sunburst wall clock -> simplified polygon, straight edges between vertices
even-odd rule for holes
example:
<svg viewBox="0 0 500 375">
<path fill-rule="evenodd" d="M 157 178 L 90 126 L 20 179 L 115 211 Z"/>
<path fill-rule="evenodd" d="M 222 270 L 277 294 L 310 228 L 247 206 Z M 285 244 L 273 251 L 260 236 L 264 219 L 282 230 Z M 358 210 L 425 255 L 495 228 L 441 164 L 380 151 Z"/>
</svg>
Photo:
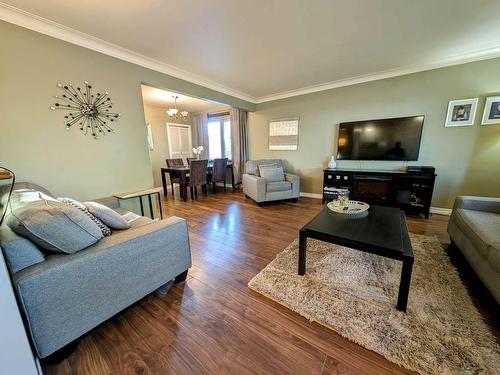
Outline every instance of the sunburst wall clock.
<svg viewBox="0 0 500 375">
<path fill-rule="evenodd" d="M 64 93 L 54 97 L 59 101 L 50 106 L 50 110 L 64 110 L 69 112 L 64 117 L 64 125 L 68 131 L 76 125 L 85 135 L 90 134 L 96 139 L 101 135 L 105 135 L 116 131 L 110 126 L 117 121 L 121 113 L 112 112 L 113 104 L 107 92 L 92 94 L 92 86 L 85 80 L 85 88 L 75 87 L 70 83 L 66 84 L 57 83 L 57 87 L 62 89 Z"/>
</svg>

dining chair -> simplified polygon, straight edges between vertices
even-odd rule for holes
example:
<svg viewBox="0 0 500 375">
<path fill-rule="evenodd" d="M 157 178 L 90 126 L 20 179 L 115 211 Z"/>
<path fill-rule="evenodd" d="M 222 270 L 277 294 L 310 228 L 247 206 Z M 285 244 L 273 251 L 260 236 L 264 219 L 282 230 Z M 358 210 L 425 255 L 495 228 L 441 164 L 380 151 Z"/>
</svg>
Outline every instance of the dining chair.
<svg viewBox="0 0 500 375">
<path fill-rule="evenodd" d="M 216 183 L 219 182 L 223 182 L 224 186 L 224 190 L 226 193 L 226 182 L 227 170 L 228 158 L 223 158 L 219 159 L 214 159 L 213 164 L 213 168 L 212 172 L 211 181 L 214 195 L 216 192 Z"/>
<path fill-rule="evenodd" d="M 190 166 L 191 162 L 191 161 L 195 160 L 199 160 L 196 158 L 186 158 L 188 166 Z"/>
<path fill-rule="evenodd" d="M 190 187 L 191 199 L 194 199 L 194 196 L 197 195 L 197 186 L 201 186 L 203 194 L 207 197 L 207 180 L 208 164 L 208 160 L 192 160 L 190 166 L 190 175 L 187 186 Z"/>
<path fill-rule="evenodd" d="M 167 167 L 183 167 L 184 163 L 182 158 L 175 158 L 171 159 L 166 159 Z M 172 191 L 172 195 L 174 195 L 174 183 L 176 183 L 180 185 L 180 181 L 181 182 L 179 177 L 174 177 L 170 174 L 169 173 Z"/>
</svg>

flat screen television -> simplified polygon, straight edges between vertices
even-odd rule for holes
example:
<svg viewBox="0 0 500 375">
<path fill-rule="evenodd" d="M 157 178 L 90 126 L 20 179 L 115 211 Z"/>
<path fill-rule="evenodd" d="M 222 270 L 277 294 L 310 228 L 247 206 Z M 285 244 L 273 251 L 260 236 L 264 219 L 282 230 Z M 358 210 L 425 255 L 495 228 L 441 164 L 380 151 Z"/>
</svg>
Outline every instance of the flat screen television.
<svg viewBox="0 0 500 375">
<path fill-rule="evenodd" d="M 337 157 L 338 160 L 387 160 L 410 161 L 418 160 L 419 151 L 424 120 L 424 116 L 407 117 L 340 123 L 339 127 Z"/>
</svg>

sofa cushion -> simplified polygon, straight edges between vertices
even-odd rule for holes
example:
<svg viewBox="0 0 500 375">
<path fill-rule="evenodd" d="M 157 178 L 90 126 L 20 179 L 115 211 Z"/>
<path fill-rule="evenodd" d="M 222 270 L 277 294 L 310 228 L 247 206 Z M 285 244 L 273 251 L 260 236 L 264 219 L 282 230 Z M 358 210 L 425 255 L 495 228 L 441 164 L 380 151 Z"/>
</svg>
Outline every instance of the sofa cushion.
<svg viewBox="0 0 500 375">
<path fill-rule="evenodd" d="M 90 213 L 84 204 L 71 198 L 57 198 L 59 201 L 70 205 L 80 210 L 81 211 L 91 219 L 99 228 L 104 236 L 108 236 L 111 235 L 111 230 L 100 220 L 95 216 Z"/>
<path fill-rule="evenodd" d="M 113 210 L 115 211 L 121 215 L 127 222 L 129 224 L 130 228 L 135 228 L 152 223 L 155 220 L 150 219 L 150 218 L 138 215 L 123 208 L 117 208 Z"/>
<path fill-rule="evenodd" d="M 21 197 L 16 197 L 16 202 L 10 211 L 6 221 L 8 226 L 15 232 L 29 239 L 42 248 L 51 251 L 65 253 L 74 253 L 83 249 L 95 243 L 103 237 L 102 233 L 97 225 L 82 212 L 75 208 L 56 200 L 46 199 L 40 194 L 40 199 L 28 201 L 27 203 L 18 203 L 25 200 Z M 27 200 L 32 199 L 31 192 L 25 193 L 31 197 Z"/>
<path fill-rule="evenodd" d="M 131 227 L 127 222 L 122 216 L 112 209 L 102 204 L 95 202 L 83 202 L 91 214 L 95 216 L 99 219 L 105 224 L 109 227 L 113 229 L 120 230 L 128 229 Z"/>
<path fill-rule="evenodd" d="M 476 244 L 479 252 L 483 257 L 488 258 L 488 254 L 492 245 L 496 244 L 500 244 L 500 215 L 488 212 L 479 211 L 464 209 L 456 209 L 454 212 L 455 219 L 457 224 L 465 234 L 467 236 Z"/>
<path fill-rule="evenodd" d="M 498 272 L 500 272 L 500 243 L 495 243 L 490 246 L 490 247 L 488 255 L 488 261 L 493 269 L 494 269 Z"/>
<path fill-rule="evenodd" d="M 284 172 L 282 167 L 277 165 L 278 164 L 269 164 L 265 165 L 261 165 L 259 166 L 259 170 L 261 177 L 265 179 L 267 183 L 276 182 L 280 182 L 285 180 Z"/>
<path fill-rule="evenodd" d="M 271 182 L 267 183 L 266 187 L 266 191 L 269 192 L 278 192 L 290 190 L 292 189 L 292 185 L 291 182 L 287 181 L 280 181 L 276 182 Z"/>
<path fill-rule="evenodd" d="M 19 236 L 7 226 L 2 226 L 0 229 L 0 247 L 3 251 L 8 266 L 11 273 L 15 273 L 30 266 L 44 261 L 45 257 L 35 244 L 26 238 Z"/>
</svg>

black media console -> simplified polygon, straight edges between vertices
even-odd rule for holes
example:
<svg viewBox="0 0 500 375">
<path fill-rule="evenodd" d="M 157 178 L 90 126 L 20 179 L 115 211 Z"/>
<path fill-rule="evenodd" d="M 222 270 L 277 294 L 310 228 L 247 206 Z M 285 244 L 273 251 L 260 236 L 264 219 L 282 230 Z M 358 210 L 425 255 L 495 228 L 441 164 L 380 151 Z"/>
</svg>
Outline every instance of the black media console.
<svg viewBox="0 0 500 375">
<path fill-rule="evenodd" d="M 348 190 L 350 199 L 363 201 L 370 204 L 398 207 L 402 209 L 407 213 L 419 215 L 424 214 L 428 219 L 436 175 L 433 168 L 428 168 L 421 171 L 360 170 L 342 169 L 325 169 L 323 184 L 323 203 L 334 200 L 339 191 Z"/>
</svg>

